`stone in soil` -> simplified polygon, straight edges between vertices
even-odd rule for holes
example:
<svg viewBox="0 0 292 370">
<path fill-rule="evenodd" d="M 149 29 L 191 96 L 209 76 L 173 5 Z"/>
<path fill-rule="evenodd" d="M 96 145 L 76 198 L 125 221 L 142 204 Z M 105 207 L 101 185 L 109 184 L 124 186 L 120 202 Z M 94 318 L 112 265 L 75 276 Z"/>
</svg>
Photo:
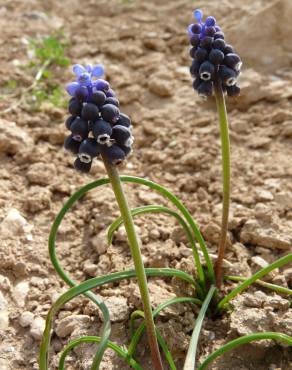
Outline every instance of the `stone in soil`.
<svg viewBox="0 0 292 370">
<path fill-rule="evenodd" d="M 20 315 L 19 320 L 19 324 L 23 327 L 27 327 L 31 325 L 33 323 L 34 315 L 32 312 L 29 311 L 25 311 Z"/>
<path fill-rule="evenodd" d="M 278 224 L 272 223 L 268 223 L 264 221 L 256 219 L 251 219 L 246 222 L 242 228 L 240 235 L 240 241 L 244 244 L 250 244 L 269 248 L 274 249 L 274 248 L 282 250 L 291 250 L 292 246 L 292 228 L 288 226 L 284 227 L 280 227 Z"/>
<path fill-rule="evenodd" d="M 17 283 L 13 289 L 12 293 L 12 297 L 17 305 L 22 308 L 23 307 L 24 307 L 26 303 L 26 299 L 29 292 L 29 282 L 27 281 L 21 281 Z"/>
<path fill-rule="evenodd" d="M 289 324 L 289 301 L 276 294 L 269 296 L 259 290 L 255 294 L 245 293 L 238 297 L 236 299 L 233 303 L 235 308 L 230 317 L 230 326 L 231 332 L 236 333 L 239 335 L 246 335 L 255 332 L 274 331 L 278 331 L 279 327 L 281 327 L 283 333 L 290 335 L 292 329 L 290 316 L 290 327 Z M 265 347 L 266 343 L 263 344 Z"/>
<path fill-rule="evenodd" d="M 118 322 L 125 321 L 128 319 L 129 315 L 129 310 L 127 298 L 126 298 L 122 296 L 113 296 L 105 299 L 104 298 L 104 303 L 105 303 L 109 311 L 110 317 L 111 322 Z M 103 321 L 103 317 L 104 316 L 100 315 L 101 320 Z"/>
<path fill-rule="evenodd" d="M 69 315 L 59 320 L 58 322 L 55 330 L 57 335 L 62 338 L 67 336 L 71 334 L 72 332 L 81 327 L 88 327 L 90 323 L 90 316 L 86 315 Z"/>
<path fill-rule="evenodd" d="M 0 153 L 15 155 L 16 153 L 20 152 L 33 145 L 33 141 L 31 137 L 27 133 L 27 132 L 20 127 L 17 126 L 15 122 L 11 122 L 0 118 Z"/>
<path fill-rule="evenodd" d="M 35 317 L 31 323 L 30 326 L 30 334 L 35 340 L 40 341 L 42 338 L 45 327 L 45 320 L 41 317 Z"/>
</svg>

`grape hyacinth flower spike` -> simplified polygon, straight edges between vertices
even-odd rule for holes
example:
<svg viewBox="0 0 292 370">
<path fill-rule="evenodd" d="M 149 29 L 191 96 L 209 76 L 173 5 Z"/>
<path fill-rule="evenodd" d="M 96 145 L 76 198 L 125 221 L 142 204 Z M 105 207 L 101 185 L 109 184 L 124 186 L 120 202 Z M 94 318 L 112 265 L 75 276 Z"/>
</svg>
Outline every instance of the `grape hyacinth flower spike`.
<svg viewBox="0 0 292 370">
<path fill-rule="evenodd" d="M 100 78 L 104 73 L 104 67 L 100 65 L 82 67 L 84 66 L 77 64 L 73 66 L 73 72 L 76 76 L 77 80 L 67 85 L 66 89 L 71 97 L 68 108 L 70 115 L 66 121 L 65 126 L 71 133 L 65 140 L 64 147 L 77 156 L 74 165 L 75 169 L 82 172 L 89 172 L 94 158 L 101 156 L 104 164 L 118 204 L 127 234 L 130 248 L 134 263 L 142 300 L 150 350 L 155 370 L 163 370 L 155 329 L 146 276 L 139 244 L 132 217 L 116 166 L 124 161 L 131 151 L 134 139 L 132 135 L 131 120 L 127 115 L 120 112 L 119 103 L 115 93 L 108 82 Z M 92 368 L 97 369 L 94 363 Z"/>
<path fill-rule="evenodd" d="M 225 36 L 220 27 L 213 16 L 208 16 L 203 22 L 203 12 L 198 9 L 194 11 L 195 23 L 189 25 L 188 30 L 189 39 L 191 46 L 190 55 L 193 60 L 190 70 L 193 79 L 193 87 L 204 100 L 211 96 L 215 95 L 220 124 L 222 159 L 223 183 L 223 202 L 222 217 L 221 236 L 218 248 L 218 257 L 215 266 L 216 283 L 218 288 L 220 288 L 222 277 L 222 265 L 225 249 L 227 236 L 229 212 L 230 196 L 230 148 L 227 115 L 224 94 L 233 97 L 240 95 L 240 89 L 237 83 L 238 77 L 241 71 L 242 63 L 241 58 L 235 52 L 233 46 L 226 43 Z"/>
<path fill-rule="evenodd" d="M 193 12 L 197 22 L 189 25 L 188 30 L 189 38 L 191 46 L 190 55 L 193 60 L 190 70 L 191 74 L 194 79 L 193 84 L 193 88 L 198 92 L 201 97 L 206 98 L 213 95 L 216 89 L 220 88 L 230 96 L 238 96 L 240 93 L 240 89 L 237 84 L 237 79 L 240 73 L 242 64 L 240 57 L 234 51 L 233 47 L 226 43 L 224 34 L 218 25 L 215 18 L 209 15 L 203 23 L 203 12 L 198 9 Z"/>
<path fill-rule="evenodd" d="M 100 78 L 104 73 L 104 69 L 102 65 L 89 66 L 84 67 L 81 65 L 77 64 L 73 66 L 73 72 L 78 80 L 67 85 L 66 90 L 72 97 L 69 102 L 68 109 L 70 114 L 65 123 L 66 127 L 71 133 L 65 140 L 64 147 L 77 156 L 74 165 L 75 169 L 85 173 L 90 171 L 93 159 L 100 155 L 112 165 L 117 165 L 121 163 L 132 150 L 133 138 L 131 131 L 131 121 L 128 116 L 120 112 L 119 106 L 119 102 L 114 91 L 110 88 L 110 84 L 106 81 Z"/>
</svg>

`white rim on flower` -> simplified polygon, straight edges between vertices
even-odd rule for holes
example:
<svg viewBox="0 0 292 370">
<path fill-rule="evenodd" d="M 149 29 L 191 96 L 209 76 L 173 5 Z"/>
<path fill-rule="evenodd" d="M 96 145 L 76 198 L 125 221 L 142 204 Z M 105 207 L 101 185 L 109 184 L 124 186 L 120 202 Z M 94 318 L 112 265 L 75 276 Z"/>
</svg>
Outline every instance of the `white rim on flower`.
<svg viewBox="0 0 292 370">
<path fill-rule="evenodd" d="M 78 156 L 81 162 L 86 163 L 90 163 L 92 160 L 91 156 L 85 153 L 79 153 Z"/>
</svg>

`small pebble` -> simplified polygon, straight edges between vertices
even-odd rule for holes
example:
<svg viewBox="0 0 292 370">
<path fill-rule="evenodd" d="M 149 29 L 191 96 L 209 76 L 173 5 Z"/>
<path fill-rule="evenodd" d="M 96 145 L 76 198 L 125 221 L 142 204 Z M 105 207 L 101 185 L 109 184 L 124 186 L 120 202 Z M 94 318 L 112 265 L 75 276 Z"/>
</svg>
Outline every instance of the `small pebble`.
<svg viewBox="0 0 292 370">
<path fill-rule="evenodd" d="M 31 324 L 30 330 L 30 334 L 34 339 L 38 341 L 42 339 L 43 334 L 45 327 L 45 321 L 44 319 L 40 317 L 35 317 Z"/>
<path fill-rule="evenodd" d="M 20 316 L 19 318 L 19 322 L 20 326 L 25 327 L 27 327 L 31 325 L 34 319 L 34 315 L 33 313 L 28 311 L 24 311 Z"/>
</svg>

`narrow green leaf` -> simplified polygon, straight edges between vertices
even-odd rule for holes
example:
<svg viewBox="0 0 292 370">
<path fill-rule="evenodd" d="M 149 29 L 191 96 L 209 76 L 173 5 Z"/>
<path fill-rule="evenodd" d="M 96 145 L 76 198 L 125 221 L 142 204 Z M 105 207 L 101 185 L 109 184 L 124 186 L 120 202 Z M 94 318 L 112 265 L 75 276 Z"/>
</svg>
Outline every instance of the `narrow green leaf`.
<svg viewBox="0 0 292 370">
<path fill-rule="evenodd" d="M 265 281 L 260 280 L 256 280 L 255 283 L 263 287 L 276 291 L 276 292 L 281 294 L 292 295 L 292 290 L 288 288 L 284 287 L 274 284 L 269 283 Z M 225 280 L 229 280 L 237 282 L 241 282 L 246 280 L 247 279 L 246 277 L 238 276 L 225 276 L 224 278 Z"/>
<path fill-rule="evenodd" d="M 199 299 L 188 297 L 180 297 L 176 298 L 173 298 L 164 302 L 157 307 L 153 312 L 153 316 L 154 318 L 164 309 L 171 305 L 179 303 L 193 303 L 198 305 L 202 305 L 202 303 Z M 135 351 L 142 334 L 145 329 L 145 323 L 143 322 L 138 328 L 134 334 L 132 338 L 131 342 L 129 346 L 128 353 L 132 356 L 134 356 Z M 135 313 L 134 317 L 142 316 L 143 318 L 143 312 L 139 311 L 135 311 Z"/>
<path fill-rule="evenodd" d="M 130 318 L 130 323 L 129 323 L 131 338 L 134 334 L 135 330 L 134 324 L 135 326 L 135 320 L 140 319 L 138 318 L 144 317 L 144 315 L 143 311 L 139 310 L 135 310 L 135 311 L 131 313 Z"/>
<path fill-rule="evenodd" d="M 62 353 L 59 362 L 59 370 L 64 370 L 65 368 L 65 362 L 66 358 L 70 351 L 76 347 L 77 346 L 83 343 L 100 343 L 101 339 L 100 337 L 92 336 L 85 336 L 71 341 L 65 348 Z M 114 343 L 108 340 L 107 344 L 107 348 L 109 348 L 116 352 L 118 356 L 125 360 L 133 369 L 138 370 L 143 370 L 143 368 L 137 363 L 135 359 L 129 357 L 128 353 L 121 348 L 121 347 Z"/>
<path fill-rule="evenodd" d="M 282 266 L 286 264 L 288 264 L 292 262 L 292 253 L 282 257 L 271 264 L 264 268 L 263 268 L 256 273 L 234 289 L 221 300 L 218 304 L 217 309 L 218 311 L 222 310 L 227 303 L 237 295 L 247 288 L 256 281 L 262 277 L 266 275 L 273 270 Z"/>
<path fill-rule="evenodd" d="M 56 253 L 56 245 L 55 245 L 58 229 L 64 217 L 77 200 L 87 192 L 95 187 L 88 185 L 80 189 L 69 198 L 56 217 L 51 229 L 49 237 L 49 253 L 51 261 L 60 278 L 71 287 L 77 286 L 77 283 L 69 277 L 62 267 Z M 109 312 L 106 306 L 102 301 L 102 300 L 92 293 L 85 291 L 84 294 L 100 308 L 104 318 L 104 322 L 102 330 L 101 341 L 95 357 L 95 361 L 100 363 L 102 359 L 110 334 L 111 328 Z M 48 314 L 47 321 L 47 330 L 45 330 L 40 350 L 39 356 L 40 370 L 48 370 L 47 358 L 48 350 L 50 343 L 50 331 L 52 318 Z M 103 179 L 95 182 L 96 186 L 107 184 L 110 181 L 107 179 Z M 55 312 L 52 307 L 51 312 Z"/>
<path fill-rule="evenodd" d="M 167 360 L 170 367 L 170 370 L 176 370 L 176 367 L 171 354 L 165 341 L 164 340 L 164 339 L 157 328 L 155 328 L 156 333 L 158 342 L 163 351 L 164 354 L 166 359 Z M 140 311 L 138 310 L 133 313 L 135 313 L 134 317 L 137 319 L 139 317 L 145 319 L 145 316 L 143 311 Z M 131 357 L 135 355 L 134 354 L 133 347 L 128 353 Z M 144 326 L 145 329 L 145 322 L 140 326 Z M 142 330 L 138 333 L 141 335 L 142 334 Z M 139 330 L 138 328 L 137 333 Z M 154 318 L 154 313 L 153 316 Z"/>
<path fill-rule="evenodd" d="M 124 182 L 140 184 L 148 187 L 158 192 L 167 199 L 175 205 L 185 218 L 191 229 L 200 246 L 204 256 L 207 266 L 209 277 L 213 283 L 215 280 L 214 269 L 204 240 L 202 236 L 198 227 L 190 214 L 184 205 L 179 201 L 175 195 L 162 186 L 149 180 L 143 179 L 138 177 L 130 176 L 120 176 L 121 181 Z M 68 201 L 67 201 L 57 217 L 56 222 L 54 227 L 57 229 L 62 219 L 70 207 L 87 192 L 93 189 L 109 183 L 109 178 L 105 178 L 93 182 L 86 185 L 73 194 Z M 196 258 L 196 262 L 199 276 L 201 276 L 202 272 L 202 268 L 200 260 L 198 255 Z"/>
<path fill-rule="evenodd" d="M 158 192 L 166 198 L 175 205 L 185 218 L 193 232 L 195 237 L 199 244 L 204 256 L 206 263 L 209 276 L 211 282 L 215 282 L 215 278 L 213 266 L 204 240 L 198 227 L 191 215 L 184 205 L 179 200 L 174 194 L 169 191 L 164 187 L 156 183 L 149 180 L 131 176 L 121 176 L 121 180 L 126 182 L 130 182 L 144 185 Z M 197 265 L 198 270 L 199 272 L 199 268 Z"/>
<path fill-rule="evenodd" d="M 217 350 L 207 357 L 199 367 L 198 370 L 202 370 L 206 369 L 208 365 L 218 357 L 231 350 L 241 345 L 249 343 L 253 341 L 269 339 L 277 340 L 282 341 L 286 343 L 290 346 L 292 346 L 292 337 L 282 333 L 272 332 L 264 332 L 262 333 L 255 333 L 238 338 L 229 342 Z"/>
<path fill-rule="evenodd" d="M 132 215 L 135 216 L 147 213 L 165 213 L 171 215 L 176 218 L 183 228 L 188 238 L 193 252 L 193 256 L 195 261 L 196 266 L 198 270 L 199 279 L 203 286 L 204 282 L 204 273 L 202 269 L 200 269 L 199 257 L 193 235 L 189 227 L 183 218 L 175 211 L 167 207 L 158 205 L 150 205 L 146 206 L 143 206 L 135 208 L 131 210 Z M 107 237 L 108 239 L 108 244 L 112 244 L 113 234 L 123 223 L 122 217 L 118 217 L 117 219 L 113 221 L 113 222 L 108 229 Z M 200 286 L 197 286 L 200 294 L 203 295 L 203 293 Z"/>
<path fill-rule="evenodd" d="M 159 344 L 163 352 L 168 363 L 170 367 L 170 370 L 177 370 L 173 359 L 171 353 L 168 348 L 166 343 L 164 339 L 157 328 L 156 329 L 156 333 L 158 341 Z"/>
<path fill-rule="evenodd" d="M 40 370 L 47 370 L 48 368 L 47 360 L 53 319 L 58 310 L 66 303 L 80 294 L 85 294 L 95 302 L 95 295 L 90 295 L 88 291 L 102 285 L 131 278 L 136 277 L 136 273 L 133 269 L 128 271 L 117 272 L 109 275 L 90 279 L 72 287 L 58 298 L 51 308 L 47 316 L 44 334 L 41 342 L 39 360 Z M 168 277 L 176 277 L 186 281 L 194 285 L 194 279 L 186 273 L 179 270 L 164 268 L 149 268 L 145 270 L 147 277 L 159 277 L 163 276 Z M 108 337 L 107 338 L 108 332 L 106 332 L 104 349 L 106 349 Z M 101 343 L 99 347 L 100 350 Z"/>
<path fill-rule="evenodd" d="M 211 287 L 205 300 L 204 301 L 195 324 L 187 354 L 183 370 L 194 370 L 196 365 L 196 356 L 197 346 L 203 322 L 205 315 L 210 303 L 213 296 L 216 291 L 216 287 L 212 286 Z"/>
</svg>

